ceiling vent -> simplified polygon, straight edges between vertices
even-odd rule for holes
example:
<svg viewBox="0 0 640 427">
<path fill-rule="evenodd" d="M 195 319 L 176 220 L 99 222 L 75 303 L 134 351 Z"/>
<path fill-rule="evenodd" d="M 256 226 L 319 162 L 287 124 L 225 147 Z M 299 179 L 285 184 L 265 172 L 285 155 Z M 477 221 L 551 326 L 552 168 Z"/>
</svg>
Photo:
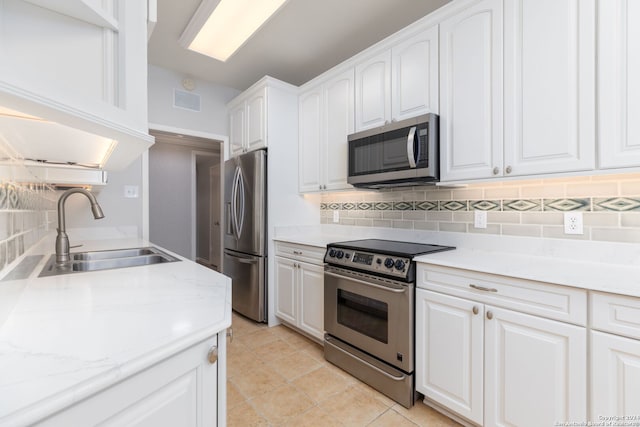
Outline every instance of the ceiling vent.
<svg viewBox="0 0 640 427">
<path fill-rule="evenodd" d="M 174 108 L 179 108 L 195 112 L 201 112 L 201 98 L 199 94 L 192 93 L 176 89 L 174 89 L 174 97 L 173 104 Z"/>
</svg>

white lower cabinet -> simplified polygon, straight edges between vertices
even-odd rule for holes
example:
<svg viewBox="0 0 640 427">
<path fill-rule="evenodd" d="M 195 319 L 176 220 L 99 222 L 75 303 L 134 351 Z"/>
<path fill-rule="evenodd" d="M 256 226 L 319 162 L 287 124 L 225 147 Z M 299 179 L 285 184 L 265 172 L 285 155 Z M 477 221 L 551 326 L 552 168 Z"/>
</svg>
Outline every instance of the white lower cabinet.
<svg viewBox="0 0 640 427">
<path fill-rule="evenodd" d="M 539 426 L 574 420 L 585 420 L 587 416 L 587 330 L 583 327 L 504 308 L 515 308 L 508 300 L 526 304 L 528 299 L 539 304 L 544 301 L 539 298 L 547 291 L 543 284 L 537 292 L 533 288 L 523 289 L 519 292 L 498 281 L 492 288 L 485 274 L 470 282 L 466 296 L 460 288 L 453 290 L 459 296 L 453 296 L 424 289 L 416 289 L 416 389 L 429 401 L 475 424 L 490 426 Z M 423 278 L 433 278 L 435 288 L 450 280 L 459 280 L 467 271 L 458 276 L 453 269 L 435 270 L 433 275 L 426 274 L 424 266 L 418 268 L 419 286 L 429 288 L 429 283 L 419 283 Z M 580 294 L 571 294 L 564 302 L 580 300 Z M 562 295 L 554 288 L 548 291 L 558 297 Z"/>
<path fill-rule="evenodd" d="M 590 301 L 592 310 L 590 343 L 591 359 L 590 369 L 591 403 L 590 417 L 593 422 L 616 421 L 610 417 L 618 417 L 619 425 L 628 425 L 621 422 L 640 423 L 640 298 L 596 292 L 592 292 Z"/>
<path fill-rule="evenodd" d="M 317 248 L 310 248 L 303 245 L 289 245 L 278 242 L 276 246 L 275 269 L 276 295 L 276 316 L 284 322 L 321 341 L 324 335 L 324 268 L 322 262 L 322 255 L 324 251 Z M 293 251 L 286 250 L 294 247 Z M 310 260 L 315 263 L 307 262 Z"/>
<path fill-rule="evenodd" d="M 469 420 L 479 424 L 483 423 L 483 410 L 484 306 L 475 302 L 420 289 L 416 293 L 416 389 L 435 402 Z"/>
<path fill-rule="evenodd" d="M 225 343 L 225 331 L 219 333 L 220 337 L 214 336 L 167 359 L 101 392 L 36 424 L 40 426 L 88 426 L 92 425 L 111 426 L 161 427 L 186 426 L 209 427 L 226 425 L 226 401 L 225 394 L 226 373 L 218 371 L 226 356 Z"/>
</svg>

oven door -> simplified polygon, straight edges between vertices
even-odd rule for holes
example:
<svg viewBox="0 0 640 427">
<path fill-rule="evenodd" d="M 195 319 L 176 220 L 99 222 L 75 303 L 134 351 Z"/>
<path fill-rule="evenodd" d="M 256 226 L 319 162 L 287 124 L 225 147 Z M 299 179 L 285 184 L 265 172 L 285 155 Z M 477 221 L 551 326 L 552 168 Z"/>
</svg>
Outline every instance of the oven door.
<svg viewBox="0 0 640 427">
<path fill-rule="evenodd" d="M 324 276 L 325 281 L 324 304 L 324 317 L 325 329 L 327 333 L 408 373 L 413 372 L 414 366 L 413 354 L 414 334 L 414 284 L 401 282 L 330 266 L 326 266 Z"/>
</svg>

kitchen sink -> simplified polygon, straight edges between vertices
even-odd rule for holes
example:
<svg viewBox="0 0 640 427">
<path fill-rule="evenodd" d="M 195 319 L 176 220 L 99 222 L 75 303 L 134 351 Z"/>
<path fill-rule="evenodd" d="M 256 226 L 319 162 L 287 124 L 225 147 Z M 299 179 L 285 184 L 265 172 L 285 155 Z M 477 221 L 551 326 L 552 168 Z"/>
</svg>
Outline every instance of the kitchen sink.
<svg viewBox="0 0 640 427">
<path fill-rule="evenodd" d="M 122 249 L 98 251 L 84 252 L 74 253 L 70 254 L 72 260 L 102 260 L 124 258 L 135 257 L 139 256 L 156 254 L 160 252 L 156 248 L 146 247 L 144 248 L 138 248 Z"/>
<path fill-rule="evenodd" d="M 154 247 L 145 247 L 141 248 L 132 248 L 112 250 L 71 253 L 71 261 L 63 264 L 57 264 L 55 255 L 52 255 L 39 275 L 39 277 L 45 277 L 82 272 L 107 270 L 112 269 L 125 268 L 163 263 L 179 261 L 180 260 Z"/>
</svg>

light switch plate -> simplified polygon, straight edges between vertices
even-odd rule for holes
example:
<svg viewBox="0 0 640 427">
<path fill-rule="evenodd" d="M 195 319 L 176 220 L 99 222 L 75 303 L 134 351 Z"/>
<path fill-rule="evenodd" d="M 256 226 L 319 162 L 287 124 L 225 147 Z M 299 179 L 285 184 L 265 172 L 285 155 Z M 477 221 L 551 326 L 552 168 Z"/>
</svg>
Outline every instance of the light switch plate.
<svg viewBox="0 0 640 427">
<path fill-rule="evenodd" d="M 127 198 L 138 198 L 139 196 L 139 186 L 125 185 L 124 188 L 124 197 Z"/>
</svg>

